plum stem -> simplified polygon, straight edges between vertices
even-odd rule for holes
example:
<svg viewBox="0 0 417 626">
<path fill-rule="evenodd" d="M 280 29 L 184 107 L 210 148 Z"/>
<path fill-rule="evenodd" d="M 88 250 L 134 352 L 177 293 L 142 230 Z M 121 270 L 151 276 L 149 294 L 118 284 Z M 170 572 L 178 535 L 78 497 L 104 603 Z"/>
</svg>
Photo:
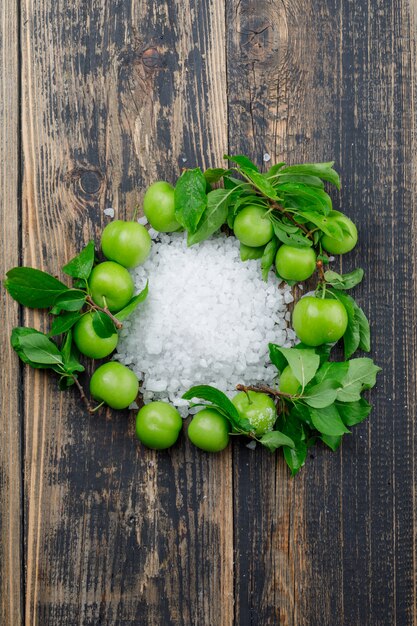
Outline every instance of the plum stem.
<svg viewBox="0 0 417 626">
<path fill-rule="evenodd" d="M 91 309 L 105 313 L 112 321 L 117 329 L 119 330 L 123 328 L 123 324 L 111 313 L 107 306 L 103 307 L 101 307 L 94 302 L 91 297 L 92 296 L 87 296 L 86 301 L 90 306 Z"/>
<path fill-rule="evenodd" d="M 84 403 L 89 413 L 92 414 L 94 413 L 95 409 L 93 409 L 90 402 L 85 393 L 84 389 L 78 380 L 77 376 L 72 376 L 74 382 L 80 394 L 81 399 Z"/>
<path fill-rule="evenodd" d="M 252 391 L 264 393 L 278 397 L 293 399 L 295 396 L 291 394 L 286 393 L 276 390 L 265 385 L 247 385 L 239 384 L 235 387 L 237 391 L 242 391 L 246 393 L 249 391 Z"/>
</svg>

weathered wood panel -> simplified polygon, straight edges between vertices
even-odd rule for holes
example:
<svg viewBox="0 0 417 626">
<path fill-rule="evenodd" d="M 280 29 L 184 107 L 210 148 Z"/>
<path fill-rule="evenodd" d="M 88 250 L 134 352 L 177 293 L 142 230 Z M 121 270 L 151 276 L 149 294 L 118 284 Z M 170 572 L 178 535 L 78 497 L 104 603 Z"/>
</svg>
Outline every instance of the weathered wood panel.
<svg viewBox="0 0 417 626">
<path fill-rule="evenodd" d="M 18 307 L 11 302 L 3 288 L 0 299 L 0 315 L 1 325 L 0 344 L 1 366 L 0 391 L 0 623 L 5 624 L 20 624 L 22 613 L 21 520 L 21 458 L 20 369 L 9 343 L 10 330 L 19 323 Z M 6 271 L 19 264 L 19 168 L 20 148 L 19 125 L 19 34 L 18 1 L 12 1 L 0 6 L 0 215 L 0 223 L 2 244 L 0 248 L 0 275 L 2 280 Z"/>
<path fill-rule="evenodd" d="M 236 441 L 233 450 L 211 459 L 183 442 L 168 453 L 146 453 L 134 441 L 133 416 L 110 414 L 87 418 L 74 394 L 60 395 L 43 374 L 25 371 L 24 465 L 20 465 L 18 366 L 8 347 L 8 330 L 19 321 L 17 311 L 3 293 L 0 312 L 8 327 L 2 337 L 3 370 L 0 463 L 1 510 L 1 620 L 14 625 L 21 623 L 21 584 L 25 583 L 25 624 L 248 624 L 413 626 L 417 624 L 415 455 L 416 347 L 415 93 L 417 10 L 414 0 L 385 1 L 239 0 L 176 3 L 78 1 L 71 3 L 21 0 L 22 68 L 23 211 L 22 220 L 23 262 L 58 273 L 63 262 L 104 225 L 103 208 L 114 205 L 119 216 L 129 215 L 148 183 L 159 177 L 173 180 L 182 166 L 219 162 L 223 152 L 246 152 L 262 163 L 264 153 L 293 162 L 334 158 L 343 175 L 343 191 L 334 198 L 360 226 L 360 244 L 342 265 L 346 269 L 362 264 L 368 279 L 357 293 L 374 323 L 374 355 L 385 371 L 373 396 L 377 404 L 370 422 L 356 429 L 337 455 L 317 448 L 300 476 L 291 481 L 284 466 L 264 451 L 251 452 Z M 5 269 L 19 262 L 18 203 L 19 188 L 18 43 L 17 6 L 8 4 L 1 12 L 2 87 L 0 144 L 2 171 L 2 263 Z M 21 473 L 24 477 L 24 573 L 20 568 Z M 25 323 L 44 326 L 44 317 L 28 314 Z"/>
<path fill-rule="evenodd" d="M 335 160 L 343 175 L 343 191 L 335 200 L 360 226 L 360 244 L 343 263 L 343 269 L 364 266 L 368 278 L 357 293 L 374 325 L 374 355 L 385 371 L 373 395 L 375 406 L 370 422 L 355 430 L 338 455 L 320 448 L 313 452 L 303 473 L 292 482 L 280 463 L 276 466 L 267 454 L 251 453 L 241 448 L 236 452 L 234 467 L 235 490 L 237 623 L 242 624 L 341 625 L 409 625 L 417 623 L 416 602 L 415 412 L 416 406 L 415 351 L 416 347 L 415 234 L 415 106 L 416 36 L 415 3 L 401 2 L 329 2 L 228 2 L 228 40 L 229 124 L 230 151 L 251 153 L 261 165 L 264 152 L 276 160 Z"/>
<path fill-rule="evenodd" d="M 205 165 L 221 158 L 227 139 L 227 128 L 223 2 L 158 2 L 42 1 L 36 3 L 22 2 L 23 55 L 24 235 L 24 262 L 58 273 L 61 264 L 104 225 L 103 208 L 113 205 L 118 216 L 130 215 L 145 186 L 159 176 L 173 181 L 183 165 Z M 212 459 L 183 442 L 165 454 L 146 453 L 134 440 L 133 417 L 121 414 L 87 417 L 74 394 L 59 395 L 49 378 L 28 371 L 26 375 L 25 462 L 26 624 L 40 624 L 232 624 L 233 614 L 233 545 L 231 452 Z M 44 325 L 43 318 L 28 314 L 26 322 Z"/>
</svg>

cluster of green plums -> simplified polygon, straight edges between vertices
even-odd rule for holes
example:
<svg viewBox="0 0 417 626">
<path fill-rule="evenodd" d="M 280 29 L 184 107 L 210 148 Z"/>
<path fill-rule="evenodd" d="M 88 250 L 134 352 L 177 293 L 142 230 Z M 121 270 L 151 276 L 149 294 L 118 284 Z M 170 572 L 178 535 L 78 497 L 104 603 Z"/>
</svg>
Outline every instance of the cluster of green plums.
<svg viewBox="0 0 417 626">
<path fill-rule="evenodd" d="M 145 227 L 136 222 L 116 220 L 107 225 L 102 233 L 101 244 L 102 252 L 108 260 L 94 267 L 89 280 L 89 292 L 94 303 L 114 314 L 123 309 L 133 296 L 134 284 L 128 270 L 144 262 L 150 253 L 152 241 Z M 300 340 L 307 345 L 314 346 L 338 341 L 346 331 L 348 319 L 345 307 L 338 300 L 306 295 L 295 305 L 292 318 L 293 328 Z M 136 421 L 136 436 L 146 446 L 153 449 L 167 449 L 176 442 L 184 423 L 178 411 L 166 402 L 154 401 L 139 410 Z M 91 378 L 90 391 L 93 398 L 115 409 L 127 408 L 137 397 L 139 386 L 138 379 L 130 369 L 117 362 L 108 362 L 98 368 Z M 246 250 L 247 258 L 260 258 L 265 245 L 274 237 L 273 227 L 265 208 L 255 205 L 246 207 L 235 217 L 234 234 Z M 226 417 L 214 408 L 204 408 L 194 416 L 188 427 L 188 437 L 194 445 L 208 452 L 219 452 L 228 445 L 231 427 Z M 152 228 L 160 232 L 174 232 L 182 228 L 175 217 L 174 187 L 165 181 L 158 181 L 149 187 L 144 197 L 143 207 L 145 215 Z M 232 400 L 241 418 L 249 420 L 254 437 L 259 437 L 272 430 L 277 418 L 276 406 L 272 398 L 263 392 L 248 391 L 238 393 Z M 317 258 L 314 250 L 282 244 L 277 251 L 275 263 L 279 276 L 286 280 L 303 281 L 311 277 L 316 268 Z M 86 312 L 74 328 L 74 340 L 80 352 L 91 358 L 100 359 L 110 355 L 116 348 L 118 340 L 117 332 L 105 339 L 98 336 L 93 327 L 93 312 Z M 330 254 L 343 254 L 353 249 L 357 241 L 357 230 L 352 221 L 340 212 L 331 211 L 326 219 L 342 226 L 344 234 L 342 241 L 324 234 L 321 240 L 322 248 Z M 295 395 L 300 392 L 300 384 L 289 366 L 280 375 L 279 388 L 281 392 Z"/>
<path fill-rule="evenodd" d="M 115 314 L 126 306 L 134 294 L 134 283 L 128 270 L 144 262 L 150 253 L 152 240 L 145 227 L 134 221 L 115 220 L 107 225 L 103 231 L 101 239 L 102 252 L 108 260 L 98 264 L 93 268 L 89 280 L 89 294 L 94 304 Z M 90 381 L 90 392 L 95 401 L 104 402 L 114 409 L 125 409 L 136 399 L 139 388 L 139 382 L 132 370 L 117 362 L 108 362 L 97 368 Z M 73 339 L 79 351 L 84 355 L 93 359 L 102 359 L 110 355 L 116 348 L 118 341 L 118 335 L 115 331 L 110 337 L 102 338 L 96 332 L 93 325 L 94 305 L 91 310 L 84 313 L 73 329 Z"/>
<path fill-rule="evenodd" d="M 139 440 L 147 447 L 159 450 L 168 448 L 175 444 L 182 428 L 183 421 L 178 411 L 168 403 L 159 401 L 149 403 L 139 410 L 136 420 L 136 434 Z M 187 431 L 188 437 L 195 446 L 207 452 L 219 452 L 226 448 L 229 442 L 231 428 L 228 419 L 215 408 L 203 408 L 192 418 Z M 250 422 L 254 436 L 259 437 L 272 430 L 277 418 L 277 412 L 274 402 L 270 396 L 261 392 L 249 391 L 238 393 L 232 400 L 241 418 L 246 419 Z"/>
<path fill-rule="evenodd" d="M 346 331 L 348 323 L 348 317 L 344 305 L 336 299 L 324 298 L 313 296 L 305 296 L 295 305 L 292 318 L 292 326 L 298 337 L 304 344 L 315 347 L 325 343 L 332 343 L 338 341 Z M 246 207 L 236 216 L 234 224 L 234 233 L 239 240 L 246 248 L 246 252 L 253 250 L 252 258 L 256 258 L 256 250 L 261 251 L 274 235 L 273 226 L 268 216 L 268 211 L 262 207 L 254 205 Z M 278 249 L 276 254 L 275 263 L 278 275 L 285 280 L 296 281 L 304 281 L 310 278 L 316 270 L 317 262 L 317 255 L 312 247 L 297 247 L 286 244 L 282 244 Z M 340 226 L 343 232 L 343 236 L 340 240 L 324 234 L 321 240 L 322 249 L 331 254 L 343 254 L 352 250 L 357 242 L 358 236 L 355 224 L 341 212 L 331 211 L 325 219 L 328 225 L 334 224 Z"/>
</svg>

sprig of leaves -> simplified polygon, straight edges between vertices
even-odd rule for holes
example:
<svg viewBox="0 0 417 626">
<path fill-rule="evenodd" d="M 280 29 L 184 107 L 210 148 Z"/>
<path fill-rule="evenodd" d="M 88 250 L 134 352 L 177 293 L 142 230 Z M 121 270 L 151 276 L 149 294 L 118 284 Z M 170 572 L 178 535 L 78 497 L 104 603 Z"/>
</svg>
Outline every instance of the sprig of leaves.
<svg viewBox="0 0 417 626">
<path fill-rule="evenodd" d="M 220 413 L 229 421 L 233 434 L 245 435 L 256 440 L 272 452 L 282 446 L 294 447 L 294 443 L 291 438 L 283 433 L 276 430 L 271 431 L 258 438 L 255 435 L 253 427 L 247 419 L 240 416 L 236 408 L 226 395 L 221 391 L 211 386 L 203 385 L 193 387 L 186 392 L 182 397 L 187 400 L 204 400 L 204 403 L 194 402 L 192 406 L 210 407 L 216 410 Z"/>
<path fill-rule="evenodd" d="M 83 400 L 90 410 L 90 405 L 78 380 L 78 374 L 85 369 L 80 362 L 78 352 L 72 339 L 72 328 L 88 311 L 93 313 L 93 327 L 99 337 L 106 338 L 114 334 L 122 323 L 148 295 L 148 282 L 140 293 L 133 297 L 127 305 L 114 316 L 106 309 L 95 304 L 89 293 L 88 281 L 96 259 L 94 242 L 90 241 L 84 249 L 61 269 L 75 280 L 75 287 L 69 287 L 50 274 L 30 267 L 18 267 L 8 271 L 5 283 L 6 289 L 19 304 L 33 308 L 50 308 L 50 313 L 53 317 L 49 333 L 45 334 L 33 328 L 19 327 L 13 329 L 11 337 L 11 345 L 23 362 L 37 369 L 50 369 L 59 375 L 59 386 L 62 391 L 75 383 L 79 389 Z M 61 343 L 52 339 L 61 336 Z"/>
<path fill-rule="evenodd" d="M 294 476 L 306 462 L 308 449 L 316 442 L 320 440 L 333 450 L 337 450 L 344 435 L 350 433 L 350 428 L 362 422 L 370 414 L 371 406 L 362 396 L 363 392 L 375 386 L 377 373 L 381 370 L 370 358 L 356 358 L 349 361 L 339 362 L 329 360 L 331 346 L 327 345 L 311 348 L 300 344 L 292 348 L 285 348 L 269 343 L 269 352 L 272 363 L 276 366 L 279 374 L 289 365 L 300 384 L 300 392 L 293 395 L 280 392 L 279 388 L 251 387 L 237 386 L 244 389 L 270 393 L 277 401 L 279 413 L 273 430 L 265 434 L 260 439 L 255 437 L 248 420 L 242 418 L 233 404 L 224 393 L 210 386 L 201 385 L 192 388 L 183 395 L 184 400 L 198 400 L 193 406 L 209 406 L 217 410 L 229 420 L 233 433 L 254 438 L 271 451 L 282 448 L 284 458 Z"/>
</svg>

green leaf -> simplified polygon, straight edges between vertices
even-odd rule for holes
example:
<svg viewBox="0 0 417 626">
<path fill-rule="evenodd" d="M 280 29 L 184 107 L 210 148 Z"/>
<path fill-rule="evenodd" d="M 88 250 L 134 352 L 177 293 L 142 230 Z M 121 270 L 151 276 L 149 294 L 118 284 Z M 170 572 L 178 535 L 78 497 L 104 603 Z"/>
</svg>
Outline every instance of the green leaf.
<svg viewBox="0 0 417 626">
<path fill-rule="evenodd" d="M 120 321 L 124 321 L 137 307 L 137 306 L 147 298 L 149 290 L 149 282 L 148 280 L 144 288 L 140 293 L 133 297 L 130 301 L 122 310 L 115 314 L 115 317 Z"/>
<path fill-rule="evenodd" d="M 250 181 L 252 185 L 268 198 L 274 200 L 279 200 L 279 197 L 273 185 L 260 173 L 250 169 L 241 167 L 239 171 Z"/>
<path fill-rule="evenodd" d="M 294 349 L 313 349 L 315 353 L 319 356 L 320 360 L 320 365 L 323 365 L 328 359 L 330 355 L 331 351 L 333 347 L 333 344 L 323 344 L 319 346 L 312 348 L 301 342 L 295 346 L 294 345 Z"/>
<path fill-rule="evenodd" d="M 64 337 L 63 340 L 61 347 L 61 353 L 63 360 L 64 364 L 69 360 L 71 356 L 72 338 L 73 337 L 72 330 L 69 330 Z"/>
<path fill-rule="evenodd" d="M 360 327 L 356 312 L 356 308 L 357 306 L 353 298 L 343 292 L 332 289 L 328 289 L 328 293 L 325 295 L 331 295 L 341 302 L 344 306 L 346 310 L 348 318 L 348 323 L 347 328 L 343 337 L 344 347 L 344 353 L 345 359 L 350 358 L 357 350 L 360 344 Z"/>
<path fill-rule="evenodd" d="M 350 432 L 344 424 L 335 405 L 333 404 L 320 409 L 313 408 L 310 412 L 312 421 L 314 428 L 324 435 L 339 436 Z"/>
<path fill-rule="evenodd" d="M 338 173 L 333 168 L 334 162 L 328 162 L 324 163 L 310 163 L 288 166 L 281 170 L 284 173 L 308 175 L 316 176 L 324 180 L 329 182 L 340 189 L 340 179 Z"/>
<path fill-rule="evenodd" d="M 295 209 L 299 211 L 299 215 L 304 215 L 304 212 L 311 211 L 319 215 L 328 215 L 332 209 L 332 202 L 330 196 L 322 189 L 318 187 L 312 187 L 306 184 L 289 182 L 284 184 L 279 183 L 275 188 L 280 197 L 282 206 L 287 209 Z M 303 219 L 307 220 L 307 216 Z"/>
<path fill-rule="evenodd" d="M 235 163 L 241 167 L 247 169 L 252 170 L 256 172 L 260 172 L 258 168 L 247 156 L 243 155 L 237 155 L 233 156 L 225 155 L 224 156 L 223 158 Z"/>
<path fill-rule="evenodd" d="M 344 235 L 343 231 L 339 223 L 322 214 L 315 211 L 303 211 L 302 216 L 316 226 L 327 235 L 339 241 L 343 239 Z"/>
<path fill-rule="evenodd" d="M 348 369 L 348 362 L 331 362 L 327 361 L 321 366 L 316 375 L 314 379 L 314 384 L 318 384 L 326 380 L 333 380 L 341 385 L 347 375 Z"/>
<path fill-rule="evenodd" d="M 336 399 L 340 385 L 337 381 L 330 379 L 326 379 L 315 385 L 310 385 L 306 388 L 303 400 L 310 406 L 314 408 L 324 408 L 332 404 Z"/>
<path fill-rule="evenodd" d="M 353 426 L 358 424 L 362 422 L 367 418 L 371 411 L 371 406 L 366 399 L 362 398 L 356 401 L 350 402 L 336 402 L 336 406 L 342 419 L 346 426 Z"/>
<path fill-rule="evenodd" d="M 114 323 L 108 315 L 102 311 L 94 311 L 92 320 L 93 328 L 97 335 L 103 339 L 108 338 L 115 334 L 117 331 Z"/>
<path fill-rule="evenodd" d="M 22 360 L 26 363 L 35 367 L 42 367 L 59 366 L 63 364 L 63 361 L 61 353 L 55 344 L 44 334 L 34 329 L 18 327 L 13 329 L 11 339 L 12 346 Z"/>
<path fill-rule="evenodd" d="M 188 234 L 187 242 L 189 246 L 200 242 L 208 238 L 212 235 L 226 222 L 228 213 L 228 206 L 234 190 L 216 189 L 207 194 L 207 206 L 203 214 L 195 234 Z"/>
<path fill-rule="evenodd" d="M 263 197 L 259 196 L 245 193 L 240 193 L 236 198 L 232 198 L 233 209 L 234 215 L 247 206 L 257 205 L 267 210 L 269 208 L 268 201 Z M 236 190 L 234 190 L 234 191 L 236 195 Z"/>
<path fill-rule="evenodd" d="M 371 347 L 370 342 L 370 329 L 369 322 L 365 314 L 361 308 L 355 303 L 355 318 L 359 325 L 359 329 L 360 339 L 359 348 L 365 352 L 370 352 Z"/>
<path fill-rule="evenodd" d="M 34 368 L 41 369 L 49 368 L 47 364 L 33 362 L 29 359 L 23 351 L 21 344 L 21 338 L 30 335 L 38 334 L 42 335 L 43 333 L 35 329 L 27 327 L 17 327 L 12 330 L 10 342 L 11 341 L 12 348 L 13 348 L 19 357 L 24 363 L 29 365 Z"/>
<path fill-rule="evenodd" d="M 68 263 L 62 267 L 62 271 L 72 277 L 87 280 L 91 273 L 95 258 L 95 245 L 92 239 L 84 248 L 81 252 Z"/>
<path fill-rule="evenodd" d="M 318 355 L 316 355 L 313 349 L 301 349 L 276 347 L 280 353 L 284 356 L 294 375 L 304 389 L 305 387 L 315 375 L 320 364 L 320 359 Z"/>
<path fill-rule="evenodd" d="M 59 380 L 58 386 L 60 391 L 64 391 L 68 389 L 70 386 L 74 385 L 75 382 L 73 377 L 69 375 L 63 375 Z"/>
<path fill-rule="evenodd" d="M 81 319 L 82 315 L 78 312 L 71 312 L 65 313 L 54 318 L 51 328 L 48 334 L 50 337 L 54 336 L 59 335 L 66 332 L 70 329 Z"/>
<path fill-rule="evenodd" d="M 209 402 L 216 408 L 221 410 L 229 420 L 234 428 L 238 430 L 242 430 L 249 433 L 252 428 L 248 420 L 244 420 L 240 417 L 238 412 L 234 405 L 224 393 L 214 387 L 206 385 L 199 385 L 191 388 L 181 397 L 184 399 L 189 400 L 193 400 L 193 398 L 201 399 Z"/>
<path fill-rule="evenodd" d="M 277 369 L 280 374 L 284 370 L 288 363 L 281 351 L 281 347 L 275 344 L 269 343 L 269 357 L 272 363 Z"/>
<path fill-rule="evenodd" d="M 344 348 L 345 358 L 349 358 L 358 348 L 358 347 L 366 352 L 370 352 L 370 330 L 369 323 L 363 311 L 352 297 L 340 291 L 336 291 L 332 289 L 327 290 L 345 306 L 348 316 L 348 325 L 347 330 L 344 336 Z"/>
<path fill-rule="evenodd" d="M 261 260 L 262 277 L 264 281 L 268 281 L 268 275 L 271 268 L 275 261 L 276 254 L 279 246 L 278 241 L 274 236 L 268 243 L 265 247 Z"/>
<path fill-rule="evenodd" d="M 337 391 L 337 399 L 342 402 L 350 402 L 360 400 L 360 395 L 362 390 L 372 388 L 376 383 L 376 376 L 379 371 L 381 371 L 381 368 L 375 365 L 372 359 L 365 357 L 350 360 L 349 363 L 348 371 L 340 389 Z"/>
<path fill-rule="evenodd" d="M 204 171 L 204 176 L 206 180 L 209 184 L 214 184 L 218 182 L 222 179 L 224 175 L 228 173 L 230 170 L 223 168 L 208 168 L 208 169 Z"/>
<path fill-rule="evenodd" d="M 334 436 L 322 434 L 320 438 L 331 450 L 335 452 L 340 447 L 342 439 L 342 435 L 338 436 Z"/>
<path fill-rule="evenodd" d="M 295 448 L 295 445 L 292 439 L 283 433 L 275 430 L 267 433 L 260 438 L 260 443 L 266 447 L 272 452 L 273 452 L 278 448 L 282 446 L 287 446 L 290 448 Z"/>
<path fill-rule="evenodd" d="M 4 282 L 5 287 L 11 296 L 19 303 L 30 308 L 46 308 L 54 305 L 57 296 L 68 290 L 68 287 L 51 275 L 37 269 L 26 267 L 16 267 L 7 272 L 7 278 Z"/>
<path fill-rule="evenodd" d="M 305 442 L 299 442 L 294 449 L 293 449 L 284 445 L 283 450 L 284 458 L 291 472 L 292 477 L 296 475 L 304 465 L 307 455 L 307 446 Z"/>
<path fill-rule="evenodd" d="M 347 290 L 352 288 L 359 284 L 362 281 L 364 273 L 363 269 L 358 268 L 353 271 L 349 273 L 342 275 L 339 274 L 330 270 L 328 270 L 324 273 L 324 277 L 327 283 L 331 284 L 335 289 L 342 290 Z"/>
<path fill-rule="evenodd" d="M 281 162 L 271 166 L 268 171 L 265 175 L 266 178 L 270 178 L 276 176 L 282 168 L 286 165 L 285 162 Z"/>
<path fill-rule="evenodd" d="M 296 247 L 311 247 L 313 243 L 311 239 L 307 238 L 303 232 L 299 227 L 295 227 L 295 232 L 288 232 L 288 230 L 282 222 L 275 218 L 271 220 L 273 225 L 274 231 L 276 236 L 282 243 L 290 245 Z"/>
<path fill-rule="evenodd" d="M 262 257 L 266 246 L 258 247 L 253 247 L 247 246 L 241 242 L 240 247 L 240 257 L 243 262 L 249 260 L 253 260 L 258 259 Z"/>
<path fill-rule="evenodd" d="M 59 295 L 56 299 L 54 306 L 61 310 L 68 311 L 78 311 L 84 306 L 86 298 L 86 293 L 80 290 L 70 289 Z"/>
<path fill-rule="evenodd" d="M 176 183 L 174 196 L 175 200 L 175 216 L 178 222 L 189 232 L 194 233 L 207 206 L 206 184 L 206 180 L 200 168 L 185 170 Z"/>
<path fill-rule="evenodd" d="M 80 363 L 79 358 L 79 352 L 72 339 L 72 331 L 70 330 L 67 334 L 61 348 L 61 352 L 63 357 L 64 364 L 64 368 L 68 375 L 72 376 L 76 374 L 76 372 L 82 372 L 85 370 L 84 366 Z M 67 382 L 65 388 L 72 384 Z"/>
<path fill-rule="evenodd" d="M 293 183 L 306 185 L 312 187 L 316 187 L 320 189 L 324 189 L 324 184 L 320 178 L 315 176 L 302 175 L 292 174 L 288 174 L 280 172 L 273 177 L 278 185 L 286 183 Z M 270 178 L 269 176 L 266 177 Z"/>
</svg>

